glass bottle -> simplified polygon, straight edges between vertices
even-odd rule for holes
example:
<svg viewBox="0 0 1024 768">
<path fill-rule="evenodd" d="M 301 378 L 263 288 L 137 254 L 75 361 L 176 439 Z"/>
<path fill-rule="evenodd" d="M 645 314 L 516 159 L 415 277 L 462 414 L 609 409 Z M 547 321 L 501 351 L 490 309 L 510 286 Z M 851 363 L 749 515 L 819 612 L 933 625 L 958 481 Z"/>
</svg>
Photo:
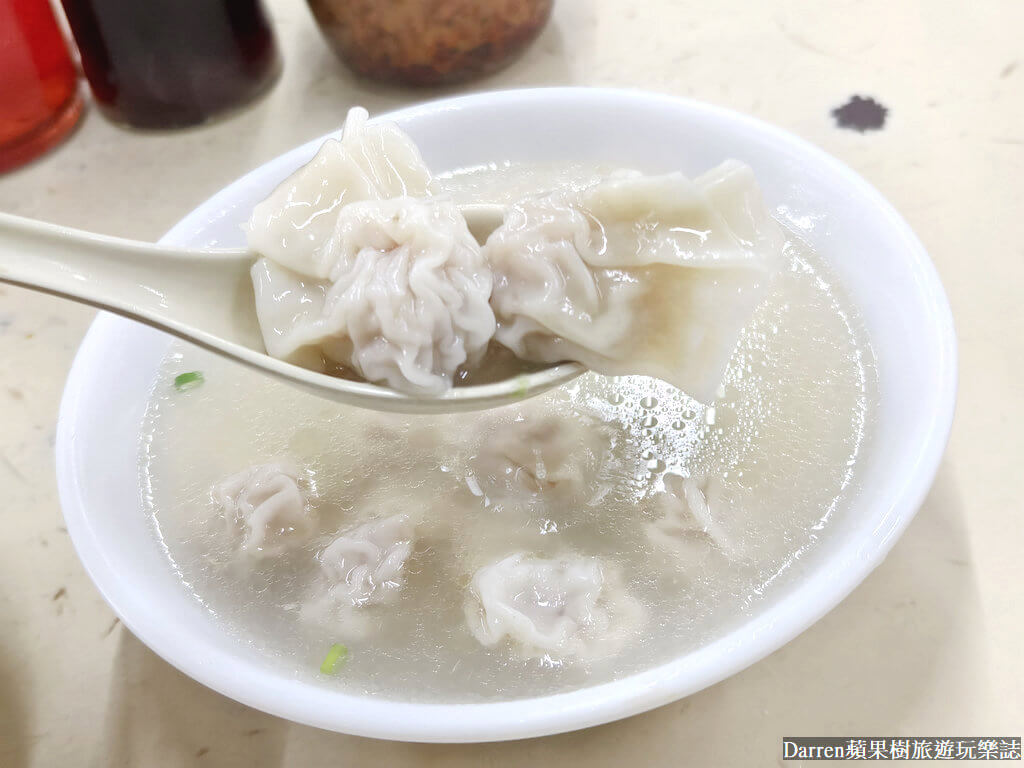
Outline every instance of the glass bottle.
<svg viewBox="0 0 1024 768">
<path fill-rule="evenodd" d="M 112 119 L 142 128 L 164 128 L 198 124 L 221 112 L 247 103 L 273 84 L 281 66 L 273 31 L 261 0 L 61 0 L 82 58 L 83 68 L 99 107 Z"/>
<path fill-rule="evenodd" d="M 77 123 L 83 108 L 77 73 L 69 55 L 68 49 L 47 0 L 0 0 L 0 171 L 7 170 L 30 160 L 60 141 Z"/>
</svg>

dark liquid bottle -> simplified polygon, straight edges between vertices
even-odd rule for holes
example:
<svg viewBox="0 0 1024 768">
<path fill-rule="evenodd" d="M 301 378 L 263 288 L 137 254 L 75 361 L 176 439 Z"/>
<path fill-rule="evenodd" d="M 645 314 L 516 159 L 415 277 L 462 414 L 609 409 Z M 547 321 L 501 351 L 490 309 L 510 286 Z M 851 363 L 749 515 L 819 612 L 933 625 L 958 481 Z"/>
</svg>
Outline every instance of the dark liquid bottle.
<svg viewBox="0 0 1024 768">
<path fill-rule="evenodd" d="M 257 96 L 273 82 L 281 68 L 274 35 L 261 0 L 61 0 L 81 54 L 82 65 L 99 106 L 113 119 L 139 127 L 158 128 L 199 124 L 217 113 L 244 104 Z"/>
</svg>

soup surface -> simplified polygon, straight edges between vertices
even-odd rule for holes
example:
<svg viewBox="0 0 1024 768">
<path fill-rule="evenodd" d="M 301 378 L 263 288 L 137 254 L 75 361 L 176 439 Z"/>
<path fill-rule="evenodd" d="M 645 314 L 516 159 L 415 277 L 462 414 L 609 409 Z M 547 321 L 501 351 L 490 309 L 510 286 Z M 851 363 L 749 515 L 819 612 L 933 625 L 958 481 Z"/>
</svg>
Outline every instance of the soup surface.
<svg viewBox="0 0 1024 768">
<path fill-rule="evenodd" d="M 853 312 L 822 262 L 794 236 L 785 247 L 786 261 L 743 333 L 715 402 L 704 405 L 655 378 L 586 375 L 555 392 L 489 412 L 438 416 L 397 416 L 344 407 L 302 393 L 190 346 L 174 342 L 155 381 L 140 448 L 141 490 L 155 533 L 181 583 L 228 632 L 272 664 L 325 686 L 390 699 L 455 702 L 533 696 L 604 682 L 675 659 L 738 626 L 761 601 L 773 599 L 800 570 L 801 562 L 844 514 L 869 433 L 874 388 L 871 350 Z M 517 553 L 527 558 L 581 558 L 601 565 L 605 590 L 619 606 L 598 629 L 616 642 L 592 644 L 585 653 L 563 654 L 531 650 L 509 639 L 485 646 L 475 631 L 474 573 Z M 315 529 L 309 540 L 274 557 L 248 558 L 210 491 L 217 483 L 247 467 L 286 457 L 312 476 Z M 396 513 L 408 515 L 417 532 L 399 587 L 387 602 L 357 608 L 359 621 L 325 608 L 321 553 L 339 533 Z M 456 200 L 511 200 L 536 189 L 596 179 L 603 169 L 504 166 L 467 169 L 440 177 Z M 347 646 L 347 658 L 334 674 L 320 673 L 323 656 L 335 642 Z M 172 386 L 176 375 L 202 371 L 202 384 L 182 391 Z M 709 518 L 693 517 L 694 488 Z M 547 457 L 541 472 L 519 455 Z"/>
</svg>

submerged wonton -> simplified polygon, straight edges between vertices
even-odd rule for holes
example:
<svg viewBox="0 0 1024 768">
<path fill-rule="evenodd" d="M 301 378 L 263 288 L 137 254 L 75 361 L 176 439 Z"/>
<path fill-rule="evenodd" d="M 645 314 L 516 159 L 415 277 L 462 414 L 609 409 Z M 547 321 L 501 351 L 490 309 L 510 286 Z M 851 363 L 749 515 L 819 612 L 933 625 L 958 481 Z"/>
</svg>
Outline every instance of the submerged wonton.
<svg viewBox="0 0 1024 768">
<path fill-rule="evenodd" d="M 576 360 L 603 374 L 648 374 L 663 379 L 705 402 L 713 396 L 741 331 L 760 296 L 760 288 L 774 266 L 785 239 L 763 204 L 751 169 L 731 160 L 692 182 L 679 173 L 657 176 L 621 175 L 580 190 L 567 190 L 517 203 L 483 249 L 494 271 L 492 302 L 498 321 L 496 339 L 523 359 L 544 362 Z"/>
<path fill-rule="evenodd" d="M 280 460 L 250 467 L 217 483 L 211 490 L 211 496 L 219 506 L 230 528 L 242 532 L 241 550 L 254 557 L 260 558 L 280 555 L 290 548 L 306 541 L 312 534 L 315 527 L 315 517 L 311 508 L 311 498 L 315 496 L 315 486 L 310 473 L 302 471 L 290 461 Z"/>
<path fill-rule="evenodd" d="M 643 617 L 640 605 L 624 591 L 614 570 L 605 567 L 594 557 L 539 558 L 517 553 L 477 570 L 465 606 L 465 613 L 470 630 L 482 645 L 493 646 L 507 639 L 516 644 L 520 653 L 527 658 L 545 656 L 554 661 L 571 660 L 591 660 L 618 652 Z"/>
<path fill-rule="evenodd" d="M 408 515 L 399 514 L 362 525 L 339 536 L 319 556 L 322 571 L 330 584 L 329 592 L 331 600 L 340 606 L 355 607 L 385 602 L 401 589 L 404 579 L 403 568 L 412 550 L 415 532 L 415 527 Z"/>
<path fill-rule="evenodd" d="M 700 560 L 715 548 L 731 558 L 736 554 L 735 548 L 716 518 L 719 506 L 720 482 L 717 478 L 685 478 L 671 473 L 664 476 L 665 492 L 653 496 L 656 508 L 662 517 L 645 525 L 646 535 L 653 543 L 678 555 L 685 560 Z"/>
<path fill-rule="evenodd" d="M 608 460 L 611 447 L 610 430 L 598 420 L 575 415 L 569 416 L 548 414 L 522 417 L 511 422 L 500 421 L 487 431 L 475 455 L 468 461 L 471 474 L 466 477 L 466 484 L 474 494 L 483 498 L 485 505 L 521 505 L 540 500 L 554 503 L 591 505 L 602 497 L 602 485 L 596 481 Z"/>
</svg>

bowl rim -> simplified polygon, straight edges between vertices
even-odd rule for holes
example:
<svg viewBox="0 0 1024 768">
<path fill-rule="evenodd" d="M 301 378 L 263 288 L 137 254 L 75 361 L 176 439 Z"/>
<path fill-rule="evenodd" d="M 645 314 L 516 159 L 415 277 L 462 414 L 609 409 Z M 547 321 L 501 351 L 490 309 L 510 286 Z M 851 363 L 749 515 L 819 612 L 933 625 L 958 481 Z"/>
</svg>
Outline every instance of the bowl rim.
<svg viewBox="0 0 1024 768">
<path fill-rule="evenodd" d="M 627 89 L 557 87 L 499 90 L 441 99 L 381 114 L 380 119 L 407 120 L 441 111 L 513 102 L 559 103 L 579 99 L 680 108 L 729 121 L 806 155 L 811 162 L 827 169 L 866 197 L 899 239 L 929 299 L 930 319 L 936 330 L 938 375 L 935 407 L 915 459 L 915 470 L 889 502 L 888 524 L 870 532 L 872 546 L 822 564 L 810 577 L 795 583 L 770 609 L 756 614 L 723 636 L 693 652 L 652 668 L 602 684 L 550 695 L 507 701 L 454 704 L 432 704 L 381 700 L 317 688 L 297 680 L 275 680 L 268 686 L 266 668 L 236 658 L 228 667 L 207 661 L 204 649 L 185 650 L 171 635 L 137 622 L 125 607 L 125 593 L 86 520 L 83 492 L 76 477 L 73 444 L 80 411 L 89 407 L 78 397 L 106 338 L 131 321 L 101 312 L 86 333 L 70 369 L 60 405 L 55 446 L 59 498 L 70 537 L 82 563 L 96 587 L 128 629 L 166 661 L 200 683 L 251 707 L 303 724 L 365 737 L 424 742 L 474 742 L 537 737 L 596 725 L 649 710 L 691 694 L 738 672 L 784 645 L 835 607 L 882 561 L 915 514 L 933 482 L 951 430 L 957 392 L 957 349 L 951 309 L 934 266 L 913 230 L 878 190 L 853 170 L 804 139 L 755 118 L 695 100 Z M 281 178 L 295 166 L 294 159 L 328 137 L 320 137 L 290 150 L 240 177 L 185 216 L 163 239 L 170 240 L 209 220 L 209 213 L 231 197 L 229 191 L 267 173 L 280 171 Z M 748 637 L 741 647 L 734 647 L 737 632 Z"/>
</svg>

